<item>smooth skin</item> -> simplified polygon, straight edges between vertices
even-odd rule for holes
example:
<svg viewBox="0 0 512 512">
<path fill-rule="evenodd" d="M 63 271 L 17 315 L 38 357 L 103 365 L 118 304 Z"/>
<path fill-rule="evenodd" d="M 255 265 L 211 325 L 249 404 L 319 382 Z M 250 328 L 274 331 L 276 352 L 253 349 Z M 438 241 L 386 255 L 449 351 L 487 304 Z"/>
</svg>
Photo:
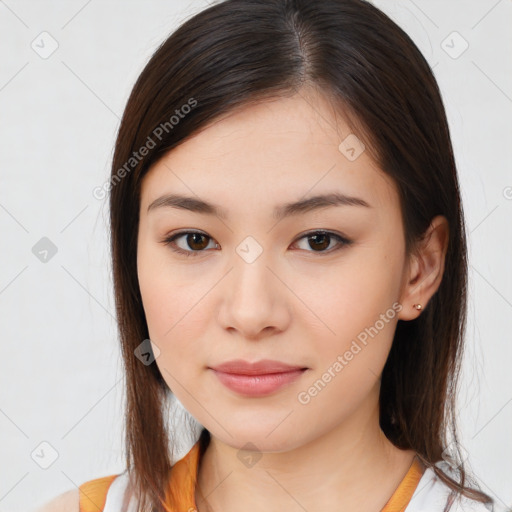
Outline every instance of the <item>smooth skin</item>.
<svg viewBox="0 0 512 512">
<path fill-rule="evenodd" d="M 424 308 L 441 283 L 448 238 L 448 223 L 442 215 L 434 218 L 418 253 L 407 257 L 398 195 L 394 182 L 377 167 L 366 150 L 352 162 L 337 147 L 351 130 L 327 100 L 313 89 L 303 89 L 294 96 L 256 103 L 225 115 L 168 153 L 149 170 L 142 183 L 138 240 L 138 276 L 150 337 L 160 352 L 156 361 L 165 381 L 183 405 L 213 436 L 200 467 L 196 501 L 199 511 L 248 512 L 267 510 L 353 510 L 380 511 L 410 468 L 415 452 L 396 448 L 379 429 L 379 378 L 391 347 L 397 321 L 415 319 L 420 313 L 412 305 L 420 302 Z M 208 367 L 236 358 L 252 361 L 274 359 L 309 368 L 298 380 L 265 397 L 244 397 L 225 387 Z M 361 333 L 397 302 L 403 307 L 308 404 L 299 403 L 298 396 L 316 382 Z M 331 206 L 275 221 L 273 207 L 322 193 L 339 192 L 363 199 L 371 206 Z M 186 195 L 219 205 L 226 218 L 169 206 L 147 210 L 152 202 L 167 193 Z M 316 242 L 303 234 L 320 229 L 340 234 L 353 242 L 345 246 L 333 238 Z M 163 241 L 180 230 L 199 230 L 205 237 L 180 236 L 173 246 L 194 255 L 179 254 Z M 236 248 L 254 251 L 258 246 L 263 252 L 249 263 Z M 243 462 L 251 452 L 256 463 Z M 249 235 L 257 245 L 244 244 Z"/>
<path fill-rule="evenodd" d="M 79 512 L 79 490 L 78 488 L 70 490 L 54 498 L 50 501 L 39 507 L 33 512 Z"/>
<path fill-rule="evenodd" d="M 331 104 L 314 90 L 304 88 L 294 96 L 261 102 L 224 115 L 165 155 L 150 170 L 142 182 L 136 268 L 151 340 L 159 351 L 156 363 L 169 387 L 184 406 L 213 436 L 200 466 L 196 498 L 198 511 L 249 512 L 265 510 L 353 510 L 380 511 L 413 463 L 414 451 L 396 449 L 379 428 L 379 378 L 389 352 L 398 319 L 409 321 L 421 314 L 412 304 L 426 305 L 442 281 L 449 228 L 445 217 L 436 216 L 417 251 L 407 257 L 397 190 L 392 180 L 379 169 L 366 150 L 351 162 L 338 146 L 352 131 Z M 308 368 L 298 380 L 265 397 L 244 397 L 223 386 L 209 367 L 238 357 L 250 361 L 274 359 Z M 277 220 L 272 216 L 275 206 L 335 191 L 365 200 L 370 206 L 329 206 Z M 307 403 L 298 399 L 329 370 L 366 328 L 384 324 L 359 352 Z M 173 207 L 147 208 L 152 202 L 169 193 L 185 195 L 219 205 L 225 217 Z M 78 489 L 47 505 L 56 511 L 78 510 Z M 314 230 L 325 230 L 352 241 L 346 245 L 333 236 L 314 240 Z M 167 245 L 164 240 L 186 229 L 202 233 L 205 237 L 183 235 Z M 252 262 L 240 255 L 253 255 L 262 251 Z M 173 251 L 173 247 L 196 255 L 188 256 Z M 376 323 L 387 312 L 387 322 Z"/>
</svg>

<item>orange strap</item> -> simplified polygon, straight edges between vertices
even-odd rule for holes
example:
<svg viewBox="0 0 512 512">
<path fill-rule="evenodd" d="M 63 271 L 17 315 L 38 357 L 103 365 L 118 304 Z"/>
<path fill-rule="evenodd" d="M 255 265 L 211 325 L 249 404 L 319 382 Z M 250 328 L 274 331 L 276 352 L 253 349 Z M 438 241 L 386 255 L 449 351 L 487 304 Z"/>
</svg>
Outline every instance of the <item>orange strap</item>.
<svg viewBox="0 0 512 512">
<path fill-rule="evenodd" d="M 81 512 L 103 512 L 108 491 L 111 484 L 118 475 L 117 474 L 91 480 L 86 482 L 79 486 L 80 503 L 79 510 Z"/>
<path fill-rule="evenodd" d="M 185 457 L 176 463 L 172 470 L 174 486 L 167 490 L 171 492 L 167 496 L 165 510 L 176 510 L 184 506 L 189 507 L 194 504 L 195 472 L 197 468 L 199 447 L 196 443 Z M 381 512 L 403 512 L 409 503 L 416 488 L 423 474 L 423 468 L 418 459 L 415 457 L 407 473 Z M 103 512 L 108 491 L 111 484 L 118 475 L 112 475 L 84 482 L 79 488 L 80 494 L 80 512 Z"/>
<path fill-rule="evenodd" d="M 407 473 L 381 512 L 402 512 L 406 509 L 423 474 L 424 469 L 423 468 L 417 457 L 415 457 Z"/>
</svg>

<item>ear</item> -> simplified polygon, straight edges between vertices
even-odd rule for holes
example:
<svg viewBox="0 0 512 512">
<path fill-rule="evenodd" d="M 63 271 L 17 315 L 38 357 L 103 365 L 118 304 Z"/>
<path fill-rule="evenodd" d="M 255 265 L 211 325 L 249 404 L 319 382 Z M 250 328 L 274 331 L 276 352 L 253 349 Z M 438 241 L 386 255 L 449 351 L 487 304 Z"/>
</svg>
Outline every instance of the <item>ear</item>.
<svg viewBox="0 0 512 512">
<path fill-rule="evenodd" d="M 417 318 L 426 307 L 429 301 L 438 289 L 442 280 L 445 266 L 445 258 L 448 247 L 449 235 L 449 225 L 447 219 L 440 215 L 432 219 L 429 227 L 410 256 L 404 275 L 405 283 L 402 288 L 400 302 L 403 307 L 398 316 L 399 319 L 408 321 Z M 421 304 L 423 310 L 417 310 L 413 305 Z"/>
</svg>

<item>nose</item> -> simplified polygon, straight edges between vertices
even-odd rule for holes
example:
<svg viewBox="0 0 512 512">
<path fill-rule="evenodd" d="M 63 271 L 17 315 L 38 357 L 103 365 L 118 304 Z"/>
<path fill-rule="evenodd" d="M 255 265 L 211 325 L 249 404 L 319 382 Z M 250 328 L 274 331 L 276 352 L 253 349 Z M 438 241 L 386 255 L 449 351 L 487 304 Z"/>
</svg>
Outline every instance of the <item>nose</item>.
<svg viewBox="0 0 512 512">
<path fill-rule="evenodd" d="M 233 265 L 231 270 L 223 281 L 223 285 L 220 291 L 221 297 L 221 303 L 218 319 L 224 329 L 238 332 L 241 337 L 253 340 L 258 340 L 286 330 L 291 320 L 290 292 L 282 281 L 286 282 L 264 252 L 253 261 L 247 260 L 237 254 L 232 258 Z"/>
</svg>

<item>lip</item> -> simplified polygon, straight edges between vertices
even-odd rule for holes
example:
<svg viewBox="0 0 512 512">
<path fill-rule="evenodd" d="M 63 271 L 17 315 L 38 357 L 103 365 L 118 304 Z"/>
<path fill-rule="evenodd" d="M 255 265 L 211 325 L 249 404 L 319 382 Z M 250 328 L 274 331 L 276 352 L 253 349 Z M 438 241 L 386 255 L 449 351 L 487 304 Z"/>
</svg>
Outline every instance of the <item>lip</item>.
<svg viewBox="0 0 512 512">
<path fill-rule="evenodd" d="M 240 359 L 236 359 L 211 367 L 211 369 L 221 372 L 226 373 L 242 375 L 262 375 L 274 373 L 281 373 L 304 369 L 306 368 L 298 365 L 290 365 L 280 361 L 265 359 L 253 363 Z"/>
<path fill-rule="evenodd" d="M 210 368 L 215 374 L 221 383 L 233 391 L 243 395 L 255 397 L 268 395 L 297 380 L 308 368 L 295 365 L 290 365 L 279 361 L 271 360 L 263 360 L 253 363 L 242 360 L 232 360 Z"/>
</svg>

